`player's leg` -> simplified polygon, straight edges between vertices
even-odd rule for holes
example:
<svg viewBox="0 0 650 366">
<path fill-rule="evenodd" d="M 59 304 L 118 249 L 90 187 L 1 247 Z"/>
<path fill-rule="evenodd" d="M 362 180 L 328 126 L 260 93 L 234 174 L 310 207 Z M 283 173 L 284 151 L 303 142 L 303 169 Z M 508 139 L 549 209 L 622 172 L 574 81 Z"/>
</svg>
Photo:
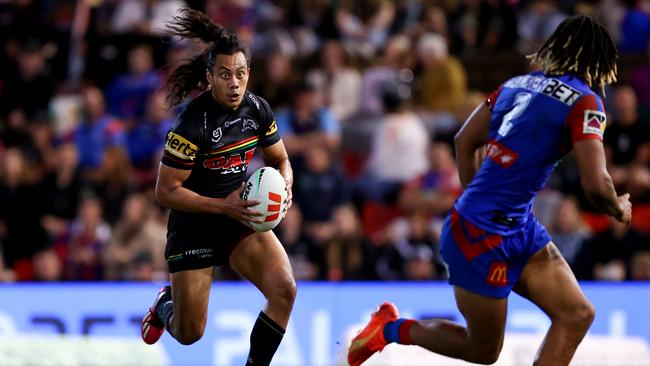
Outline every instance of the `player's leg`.
<svg viewBox="0 0 650 366">
<path fill-rule="evenodd" d="M 267 301 L 254 326 L 251 335 L 251 346 L 247 365 L 268 365 L 280 344 L 292 310 L 296 294 L 296 285 L 287 255 L 281 244 L 272 231 L 252 234 L 241 241 L 233 251 L 230 257 L 230 266 L 260 289 Z"/>
<path fill-rule="evenodd" d="M 192 215 L 171 212 L 168 229 L 168 238 L 165 254 L 169 268 L 171 285 L 162 289 L 153 305 L 146 314 L 142 324 L 142 337 L 147 344 L 154 344 L 161 336 L 165 329 L 182 344 L 190 345 L 202 337 L 207 319 L 209 294 L 213 280 L 214 266 L 224 263 L 227 259 L 229 250 L 224 253 L 216 249 L 215 243 L 210 243 L 209 238 L 214 238 L 214 233 L 229 232 L 224 230 L 224 218 L 204 215 Z M 219 235 L 219 246 L 227 249 L 229 244 L 234 246 L 237 241 L 225 235 Z"/>
<path fill-rule="evenodd" d="M 214 267 L 182 271 L 171 273 L 171 286 L 165 286 L 159 293 L 154 303 L 145 316 L 142 323 L 142 338 L 147 344 L 152 344 L 158 341 L 165 329 L 182 344 L 187 345 L 194 343 L 202 337 L 207 320 L 208 302 Z"/>
<path fill-rule="evenodd" d="M 551 318 L 552 324 L 536 356 L 534 365 L 538 366 L 549 365 L 557 366 L 568 365 L 576 350 L 593 321 L 595 314 L 593 306 L 585 296 L 578 284 L 570 268 L 553 243 L 549 243 L 530 258 L 523 271 L 514 291 L 535 303 Z"/>
<path fill-rule="evenodd" d="M 418 321 L 407 319 L 399 319 L 396 308 L 391 303 L 385 303 L 381 305 L 378 311 L 373 314 L 369 323 L 353 340 L 348 353 L 348 361 L 352 366 L 356 366 L 361 364 L 377 351 L 381 351 L 387 343 L 396 343 L 406 345 L 417 345 L 439 354 L 480 364 L 491 364 L 496 362 L 503 344 L 505 326 L 507 302 L 506 298 L 499 299 L 487 297 L 472 293 L 459 287 L 454 287 L 456 302 L 467 323 L 466 327 L 454 322 L 443 319 L 435 319 Z"/>
<path fill-rule="evenodd" d="M 503 346 L 507 305 L 507 298 L 499 299 L 491 298 L 472 293 L 456 286 L 454 290 L 457 304 L 467 323 L 466 327 L 447 320 L 438 319 L 419 321 L 412 325 L 409 336 L 411 344 L 418 345 L 436 353 L 470 362 L 482 364 L 493 364 L 497 359 Z"/>
<path fill-rule="evenodd" d="M 467 323 L 467 327 L 445 320 L 437 319 L 417 322 L 409 319 L 397 319 L 396 310 L 392 304 L 384 304 L 367 325 L 354 339 L 349 349 L 348 360 L 351 365 L 359 365 L 374 353 L 382 349 L 387 343 L 410 344 L 419 345 L 436 353 L 477 363 L 489 364 L 496 362 L 503 343 L 508 295 L 515 282 L 509 280 L 509 276 L 516 279 L 517 271 L 510 268 L 510 274 L 506 276 L 507 248 L 506 240 L 497 235 L 486 233 L 466 222 L 455 212 L 445 222 L 441 237 L 441 253 L 448 266 L 450 277 L 450 282 L 454 287 L 456 302 Z M 473 236 L 469 237 L 464 233 L 468 227 Z"/>
<path fill-rule="evenodd" d="M 165 325 L 170 334 L 182 344 L 187 345 L 191 344 L 199 340 L 203 335 L 207 321 L 208 305 L 210 291 L 213 280 L 214 267 L 200 269 L 177 272 L 171 274 L 172 304 L 163 305 L 163 312 L 160 313 L 162 318 L 166 320 Z"/>
</svg>

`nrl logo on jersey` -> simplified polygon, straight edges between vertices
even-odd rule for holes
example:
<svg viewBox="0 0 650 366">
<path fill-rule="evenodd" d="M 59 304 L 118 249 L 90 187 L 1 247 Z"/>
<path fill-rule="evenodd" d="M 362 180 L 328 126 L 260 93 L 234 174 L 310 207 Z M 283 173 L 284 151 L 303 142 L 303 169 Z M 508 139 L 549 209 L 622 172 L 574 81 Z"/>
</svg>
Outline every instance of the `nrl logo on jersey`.
<svg viewBox="0 0 650 366">
<path fill-rule="evenodd" d="M 584 110 L 583 130 L 583 134 L 596 134 L 602 137 L 604 133 L 606 125 L 606 116 L 603 112 L 595 110 Z"/>
<path fill-rule="evenodd" d="M 222 137 L 222 131 L 221 127 L 218 127 L 217 129 L 213 131 L 211 140 L 215 143 L 219 142 Z"/>
</svg>

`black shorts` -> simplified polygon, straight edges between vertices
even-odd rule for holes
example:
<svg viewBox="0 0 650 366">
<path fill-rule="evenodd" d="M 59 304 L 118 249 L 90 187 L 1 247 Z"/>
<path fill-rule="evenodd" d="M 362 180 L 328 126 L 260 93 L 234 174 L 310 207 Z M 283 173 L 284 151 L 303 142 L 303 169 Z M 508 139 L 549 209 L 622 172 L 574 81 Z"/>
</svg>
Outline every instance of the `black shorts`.
<svg viewBox="0 0 650 366">
<path fill-rule="evenodd" d="M 171 210 L 169 217 L 165 255 L 170 273 L 188 270 L 205 268 L 222 265 L 228 263 L 230 255 L 239 242 L 255 232 L 241 223 L 225 215 L 212 215 L 188 213 Z"/>
</svg>

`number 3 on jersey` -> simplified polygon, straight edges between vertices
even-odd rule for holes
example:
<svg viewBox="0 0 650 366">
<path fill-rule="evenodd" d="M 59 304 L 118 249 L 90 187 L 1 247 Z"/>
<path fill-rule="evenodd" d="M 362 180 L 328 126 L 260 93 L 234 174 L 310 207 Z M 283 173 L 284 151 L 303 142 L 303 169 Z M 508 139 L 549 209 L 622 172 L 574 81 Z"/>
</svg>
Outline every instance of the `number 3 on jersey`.
<svg viewBox="0 0 650 366">
<path fill-rule="evenodd" d="M 509 133 L 513 126 L 512 120 L 517 117 L 521 115 L 527 107 L 530 101 L 531 97 L 531 93 L 518 93 L 515 97 L 514 106 L 511 111 L 504 115 L 501 126 L 498 131 L 498 134 L 503 137 L 504 137 Z"/>
</svg>

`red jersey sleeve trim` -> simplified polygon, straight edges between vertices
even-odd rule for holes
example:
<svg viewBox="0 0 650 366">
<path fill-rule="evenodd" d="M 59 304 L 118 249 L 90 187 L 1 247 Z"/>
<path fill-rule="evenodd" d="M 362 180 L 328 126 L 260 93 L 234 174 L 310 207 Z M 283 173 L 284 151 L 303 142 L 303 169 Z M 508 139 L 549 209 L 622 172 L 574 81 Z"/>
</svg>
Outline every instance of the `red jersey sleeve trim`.
<svg viewBox="0 0 650 366">
<path fill-rule="evenodd" d="M 496 105 L 497 99 L 503 87 L 502 83 L 497 89 L 490 93 L 486 99 L 485 100 L 485 104 L 491 112 L 492 112 L 495 105 Z"/>
<path fill-rule="evenodd" d="M 571 136 L 572 143 L 583 140 L 590 139 L 597 139 L 603 142 L 603 137 L 606 125 L 606 115 L 602 106 L 595 95 L 586 95 L 575 102 L 568 114 L 564 125 L 569 129 Z"/>
</svg>

